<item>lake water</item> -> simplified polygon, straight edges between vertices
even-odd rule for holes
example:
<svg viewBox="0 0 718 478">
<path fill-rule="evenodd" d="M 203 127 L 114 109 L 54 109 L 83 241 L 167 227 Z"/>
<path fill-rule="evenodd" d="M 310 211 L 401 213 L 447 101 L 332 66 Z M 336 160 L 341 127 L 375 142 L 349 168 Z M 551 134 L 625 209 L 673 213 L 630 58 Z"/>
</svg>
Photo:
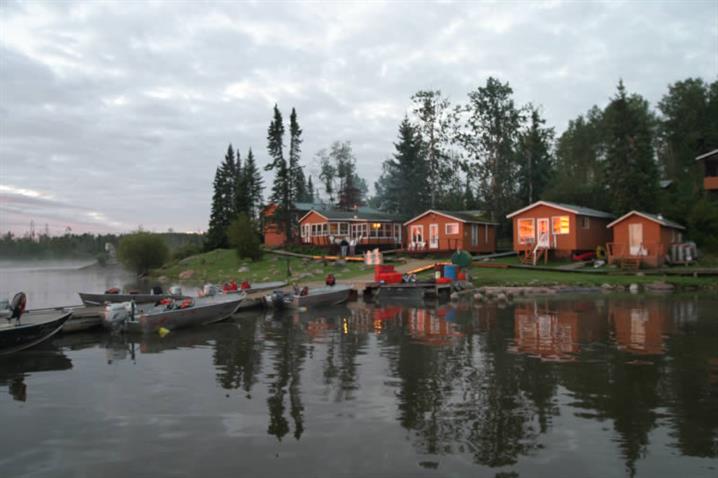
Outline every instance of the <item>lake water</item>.
<svg viewBox="0 0 718 478">
<path fill-rule="evenodd" d="M 591 295 L 559 298 L 526 299 L 511 305 L 361 304 L 302 313 L 240 315 L 228 322 L 158 337 L 113 337 L 100 332 L 60 336 L 35 349 L 0 358 L 0 428 L 3 438 L 0 477 L 129 476 L 279 476 L 576 477 L 718 477 L 718 298 L 698 295 L 650 296 Z"/>
</svg>

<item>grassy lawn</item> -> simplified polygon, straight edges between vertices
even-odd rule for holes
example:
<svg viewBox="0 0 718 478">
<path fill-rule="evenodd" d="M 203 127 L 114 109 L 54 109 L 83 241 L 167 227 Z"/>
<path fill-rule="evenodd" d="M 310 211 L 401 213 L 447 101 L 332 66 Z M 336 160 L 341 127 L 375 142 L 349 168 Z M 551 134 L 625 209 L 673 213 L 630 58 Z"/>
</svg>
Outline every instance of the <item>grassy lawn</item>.
<svg viewBox="0 0 718 478">
<path fill-rule="evenodd" d="M 605 283 L 613 285 L 628 285 L 632 283 L 643 284 L 658 282 L 664 282 L 672 284 L 678 287 L 694 287 L 718 289 L 718 277 L 688 277 L 649 275 L 645 276 L 559 272 L 519 269 L 497 269 L 473 267 L 471 271 L 473 282 L 479 286 L 486 285 L 534 285 L 541 286 L 552 285 L 599 286 Z"/>
<path fill-rule="evenodd" d="M 361 263 L 348 263 L 344 266 L 336 266 L 329 261 L 326 266 L 319 261 L 307 261 L 297 258 L 289 258 L 265 253 L 260 261 L 254 262 L 247 260 L 240 260 L 235 251 L 227 249 L 220 249 L 188 257 L 180 261 L 169 263 L 159 269 L 153 270 L 151 275 L 156 278 L 163 276 L 167 278 L 170 282 L 179 280 L 179 274 L 184 271 L 193 270 L 192 278 L 182 282 L 199 285 L 207 282 L 220 283 L 234 279 L 239 282 L 246 279 L 252 282 L 261 282 L 287 280 L 287 259 L 292 273 L 291 279 L 300 282 L 323 281 L 328 273 L 333 273 L 338 280 L 348 279 L 372 272 Z M 238 272 L 243 266 L 249 269 L 244 272 Z"/>
</svg>

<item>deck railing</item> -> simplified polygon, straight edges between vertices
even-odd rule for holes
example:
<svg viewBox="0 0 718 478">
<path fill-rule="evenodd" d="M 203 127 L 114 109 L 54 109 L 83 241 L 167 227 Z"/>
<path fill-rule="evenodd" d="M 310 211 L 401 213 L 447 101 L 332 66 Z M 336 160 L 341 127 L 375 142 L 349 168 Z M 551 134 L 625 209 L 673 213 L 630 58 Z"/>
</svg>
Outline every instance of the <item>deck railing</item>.
<svg viewBox="0 0 718 478">
<path fill-rule="evenodd" d="M 453 238 L 454 239 L 447 238 L 440 239 L 435 243 L 436 247 L 431 247 L 434 245 L 429 242 L 412 241 L 407 244 L 406 252 L 420 254 L 444 251 L 454 251 L 458 249 L 460 244 L 461 239 Z"/>
<path fill-rule="evenodd" d="M 662 243 L 652 242 L 641 243 L 637 248 L 632 251 L 629 245 L 625 243 L 608 242 L 607 245 L 607 252 L 609 263 L 625 258 L 639 258 L 654 259 L 665 256 L 665 247 Z"/>
</svg>

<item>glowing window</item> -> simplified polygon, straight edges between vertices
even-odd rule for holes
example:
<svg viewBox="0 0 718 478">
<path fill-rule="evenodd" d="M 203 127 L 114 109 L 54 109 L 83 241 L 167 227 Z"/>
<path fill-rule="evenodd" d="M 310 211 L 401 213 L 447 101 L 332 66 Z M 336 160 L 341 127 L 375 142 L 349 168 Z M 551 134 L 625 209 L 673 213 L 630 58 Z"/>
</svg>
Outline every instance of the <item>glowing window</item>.
<svg viewBox="0 0 718 478">
<path fill-rule="evenodd" d="M 567 216 L 552 217 L 553 234 L 556 235 L 565 234 L 569 234 L 569 217 Z"/>
<path fill-rule="evenodd" d="M 457 223 L 447 223 L 445 226 L 445 234 L 450 235 L 460 234 L 459 233 L 459 224 Z"/>
<path fill-rule="evenodd" d="M 535 226 L 534 219 L 518 219 L 517 223 L 518 225 L 518 235 L 519 243 L 522 244 L 533 243 L 535 239 Z"/>
</svg>

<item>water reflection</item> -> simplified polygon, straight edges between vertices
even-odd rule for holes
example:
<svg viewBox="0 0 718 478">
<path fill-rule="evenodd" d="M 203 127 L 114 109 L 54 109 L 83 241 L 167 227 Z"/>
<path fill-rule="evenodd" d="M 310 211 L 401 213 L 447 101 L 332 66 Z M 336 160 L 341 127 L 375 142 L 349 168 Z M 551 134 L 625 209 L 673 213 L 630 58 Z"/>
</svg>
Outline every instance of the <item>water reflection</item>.
<svg viewBox="0 0 718 478">
<path fill-rule="evenodd" d="M 185 386 L 190 378 L 205 386 L 192 388 L 197 398 L 208 402 L 200 417 L 185 416 L 187 404 L 177 408 L 175 424 L 185 438 L 206 427 L 188 446 L 200 446 L 211 436 L 213 445 L 236 449 L 212 428 L 215 407 L 238 422 L 235 440 L 247 436 L 258 456 L 285 452 L 301 458 L 314 454 L 320 445 L 339 451 L 339 464 L 317 469 L 299 460 L 292 468 L 276 469 L 264 459 L 255 471 L 329 475 L 347 471 L 343 453 L 367 463 L 369 475 L 373 457 L 390 443 L 397 466 L 409 476 L 418 466 L 445 475 L 530 476 L 538 463 L 554 474 L 582 475 L 597 458 L 625 468 L 621 474 L 634 477 L 672 464 L 688 476 L 709 476 L 718 456 L 718 324 L 714 312 L 718 304 L 714 298 L 595 296 L 525 300 L 503 307 L 492 304 L 358 304 L 315 311 L 236 316 L 232 321 L 157 337 L 108 336 L 101 333 L 61 336 L 36 354 L 19 354 L 10 362 L 0 360 L 0 386 L 6 386 L 14 400 L 26 400 L 32 390 L 85 386 L 89 391 L 76 400 L 96 400 L 86 382 L 96 383 L 98 371 L 86 366 L 67 383 L 44 374 L 45 387 L 33 385 L 36 372 L 69 369 L 79 356 L 103 362 L 134 361 L 138 366 L 116 370 L 131 373 L 157 372 L 159 366 L 171 368 L 175 362 L 193 365 L 177 376 L 163 372 L 163 380 L 179 380 L 172 387 Z M 151 391 L 131 390 L 142 407 L 164 416 L 164 404 L 155 404 Z M 575 465 L 551 465 L 553 458 L 569 454 Z M 13 412 L 0 398 L 0 418 Z M 358 431 L 355 438 L 335 429 Z M 153 383 L 146 375 L 140 383 Z M 231 390 L 242 391 L 229 399 Z"/>
</svg>

